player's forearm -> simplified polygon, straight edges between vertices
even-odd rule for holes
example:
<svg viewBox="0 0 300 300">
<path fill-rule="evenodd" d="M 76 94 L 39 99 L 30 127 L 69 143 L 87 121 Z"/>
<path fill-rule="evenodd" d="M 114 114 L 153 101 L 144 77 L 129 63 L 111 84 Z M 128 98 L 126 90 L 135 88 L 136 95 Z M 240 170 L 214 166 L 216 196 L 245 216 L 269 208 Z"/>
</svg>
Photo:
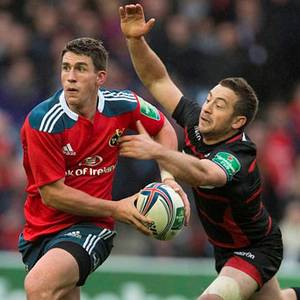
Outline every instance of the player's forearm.
<svg viewBox="0 0 300 300">
<path fill-rule="evenodd" d="M 176 133 L 173 127 L 170 123 L 166 117 L 165 122 L 162 128 L 156 136 L 154 136 L 154 140 L 164 146 L 169 149 L 176 150 L 177 150 L 178 146 L 178 142 Z"/>
<path fill-rule="evenodd" d="M 42 198 L 44 203 L 48 206 L 59 210 L 64 212 L 69 213 L 76 215 L 86 216 L 101 217 L 105 217 L 112 216 L 115 208 L 114 202 L 101 199 L 91 196 L 86 193 L 63 184 L 62 183 L 59 187 L 55 186 L 49 186 L 48 184 L 47 189 L 43 188 L 40 189 Z"/>
<path fill-rule="evenodd" d="M 164 148 L 159 149 L 153 154 L 153 158 L 159 163 L 160 167 L 166 170 L 172 174 L 176 178 L 193 186 L 197 186 L 205 184 L 207 178 L 206 169 L 203 167 L 201 161 L 189 155 L 184 154 L 180 152 L 166 149 Z"/>
<path fill-rule="evenodd" d="M 176 133 L 174 129 L 170 123 L 167 119 L 165 119 L 165 123 L 163 127 L 156 137 L 154 137 L 154 140 L 169 149 L 176 150 L 178 149 L 178 141 Z M 161 174 L 161 178 L 162 182 L 166 179 L 174 178 L 174 176 L 169 172 L 165 170 L 163 166 L 159 165 L 160 170 Z"/>
<path fill-rule="evenodd" d="M 127 43 L 131 58 L 135 69 L 139 77 L 145 86 L 146 86 L 151 90 L 151 86 L 156 82 L 168 76 L 167 70 L 164 65 L 160 59 L 156 54 L 149 46 L 143 37 L 139 38 L 127 38 Z"/>
</svg>

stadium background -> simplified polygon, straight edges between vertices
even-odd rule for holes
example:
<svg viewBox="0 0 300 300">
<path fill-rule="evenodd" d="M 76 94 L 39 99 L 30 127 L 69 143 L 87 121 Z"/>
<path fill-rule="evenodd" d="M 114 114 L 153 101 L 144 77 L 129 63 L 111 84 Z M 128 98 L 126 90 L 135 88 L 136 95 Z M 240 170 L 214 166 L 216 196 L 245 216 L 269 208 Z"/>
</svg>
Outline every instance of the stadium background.
<svg viewBox="0 0 300 300">
<path fill-rule="evenodd" d="M 139 2 L 144 4 L 146 15 L 157 19 L 156 25 L 147 38 L 152 46 L 166 64 L 171 75 L 187 96 L 202 102 L 208 90 L 221 79 L 228 76 L 243 76 L 254 86 L 260 99 L 260 111 L 257 119 L 247 132 L 257 142 L 259 160 L 264 180 L 264 194 L 265 204 L 275 219 L 281 224 L 285 247 L 285 262 L 281 270 L 281 283 L 286 286 L 293 283 L 284 277 L 300 285 L 298 265 L 300 254 L 300 133 L 300 0 L 176 0 L 144 0 Z M 60 52 L 66 41 L 79 36 L 88 36 L 101 39 L 110 54 L 107 88 L 131 89 L 152 103 L 152 98 L 141 85 L 132 68 L 124 40 L 119 29 L 118 6 L 130 1 L 105 0 L 0 0 L 0 212 L 0 248 L 3 252 L 0 256 L 0 298 L 18 300 L 24 297 L 21 291 L 23 274 L 19 256 L 15 253 L 18 234 L 22 228 L 25 178 L 22 167 L 22 156 L 19 138 L 19 130 L 26 115 L 32 107 L 52 94 L 59 86 L 59 72 Z M 111 257 L 101 272 L 97 272 L 86 289 L 86 299 L 110 300 L 121 299 L 159 299 L 180 300 L 191 299 L 208 281 L 200 276 L 213 276 L 213 266 L 210 259 L 212 253 L 200 223 L 193 214 L 190 227 L 186 229 L 173 242 L 158 242 L 143 236 L 127 226 L 118 224 L 119 233 Z M 133 161 L 121 158 L 114 187 L 114 198 L 119 199 L 135 192 L 159 176 L 156 164 L 151 161 Z M 111 277 L 116 283 L 115 294 L 96 296 L 95 292 L 112 285 L 112 281 L 102 281 Z M 175 123 L 180 142 L 183 134 Z M 136 265 L 137 269 L 129 267 L 129 263 Z M 190 190 L 185 187 L 191 198 Z M 163 288 L 156 290 L 163 283 Z"/>
</svg>

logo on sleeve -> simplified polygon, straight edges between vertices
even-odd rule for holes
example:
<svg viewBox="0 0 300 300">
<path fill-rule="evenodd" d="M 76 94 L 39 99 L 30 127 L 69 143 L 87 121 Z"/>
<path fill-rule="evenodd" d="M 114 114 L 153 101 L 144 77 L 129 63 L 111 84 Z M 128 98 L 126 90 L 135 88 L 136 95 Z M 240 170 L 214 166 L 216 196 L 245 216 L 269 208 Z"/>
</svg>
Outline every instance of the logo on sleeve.
<svg viewBox="0 0 300 300">
<path fill-rule="evenodd" d="M 231 181 L 234 175 L 241 169 L 241 165 L 239 161 L 235 156 L 230 153 L 226 152 L 219 152 L 214 156 L 215 157 L 211 160 L 222 167 L 225 171 L 227 175 L 228 179 L 228 181 Z"/>
<path fill-rule="evenodd" d="M 142 114 L 152 119 L 156 120 L 160 120 L 160 115 L 156 107 L 155 107 L 151 104 L 147 102 L 140 97 L 138 97 L 140 105 L 140 110 L 141 114 Z"/>
</svg>

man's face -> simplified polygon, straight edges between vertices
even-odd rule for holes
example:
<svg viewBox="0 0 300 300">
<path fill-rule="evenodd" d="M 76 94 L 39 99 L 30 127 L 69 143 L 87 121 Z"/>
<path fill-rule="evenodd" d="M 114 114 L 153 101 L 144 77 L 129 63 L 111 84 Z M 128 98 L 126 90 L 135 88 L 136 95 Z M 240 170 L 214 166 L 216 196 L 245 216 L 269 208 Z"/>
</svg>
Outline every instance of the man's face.
<svg viewBox="0 0 300 300">
<path fill-rule="evenodd" d="M 223 136 L 225 140 L 229 136 L 234 132 L 234 128 L 231 127 L 235 119 L 234 114 L 234 106 L 238 99 L 237 95 L 231 89 L 224 87 L 219 84 L 212 89 L 208 94 L 207 98 L 203 105 L 200 115 L 199 120 L 199 130 L 205 139 L 208 139 L 212 141 L 217 141 L 222 140 Z"/>
<path fill-rule="evenodd" d="M 92 99 L 96 100 L 97 91 L 99 87 L 99 72 L 96 72 L 91 58 L 87 56 L 83 55 L 79 55 L 72 52 L 66 52 L 62 58 L 61 71 L 61 80 L 65 95 L 67 101 L 69 105 L 81 106 Z"/>
</svg>

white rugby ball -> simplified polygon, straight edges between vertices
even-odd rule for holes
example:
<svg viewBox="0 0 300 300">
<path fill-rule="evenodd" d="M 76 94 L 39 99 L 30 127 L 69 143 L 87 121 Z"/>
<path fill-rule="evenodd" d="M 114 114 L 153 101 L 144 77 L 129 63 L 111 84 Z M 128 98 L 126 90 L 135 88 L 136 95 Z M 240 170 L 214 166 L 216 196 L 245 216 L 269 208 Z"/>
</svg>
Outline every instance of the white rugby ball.
<svg viewBox="0 0 300 300">
<path fill-rule="evenodd" d="M 159 182 L 155 182 L 149 184 L 142 189 L 139 194 L 136 204 L 137 209 L 144 215 L 148 217 L 153 220 L 153 224 L 149 228 L 152 232 L 154 237 L 159 240 L 169 240 L 173 238 L 182 230 L 184 223 L 184 205 L 182 200 L 178 193 L 175 192 L 171 187 Z"/>
</svg>

